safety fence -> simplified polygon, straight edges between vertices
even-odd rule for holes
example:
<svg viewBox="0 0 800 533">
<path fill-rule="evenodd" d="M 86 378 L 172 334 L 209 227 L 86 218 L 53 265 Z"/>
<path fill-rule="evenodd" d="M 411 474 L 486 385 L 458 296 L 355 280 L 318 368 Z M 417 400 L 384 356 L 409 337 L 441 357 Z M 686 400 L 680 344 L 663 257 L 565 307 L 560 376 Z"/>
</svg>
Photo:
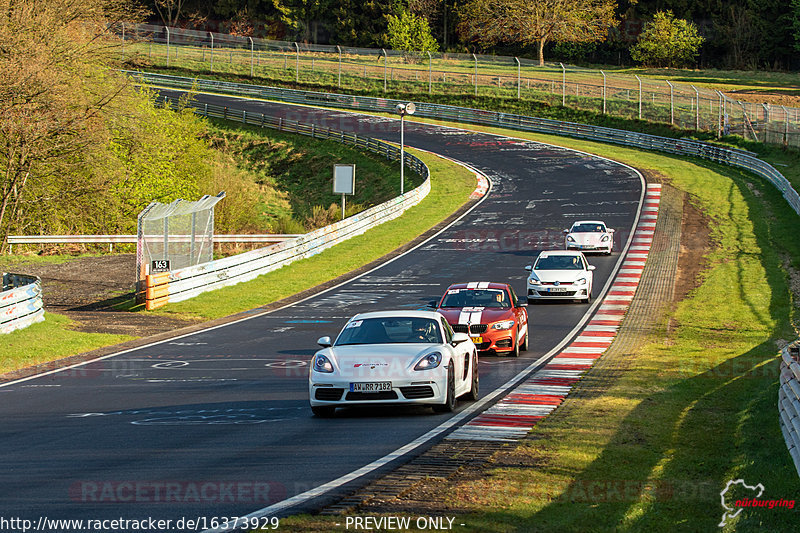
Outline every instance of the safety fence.
<svg viewBox="0 0 800 533">
<path fill-rule="evenodd" d="M 418 103 L 414 114 L 419 117 L 500 127 L 511 129 L 579 138 L 622 145 L 642 149 L 695 157 L 745 169 L 763 177 L 778 189 L 793 209 L 800 215 L 800 197 L 785 177 L 771 165 L 761 160 L 754 153 L 741 150 L 724 148 L 698 141 L 670 138 L 604 127 L 538 118 L 507 113 L 428 103 Z M 389 99 L 297 90 L 165 75 L 126 71 L 142 83 L 186 90 L 197 90 L 317 106 L 341 108 L 364 111 L 394 113 L 396 105 L 405 101 Z M 312 135 L 325 135 L 331 138 L 344 137 L 353 138 L 354 134 L 336 133 L 325 133 L 331 129 L 312 125 L 303 125 L 301 132 Z M 244 117 L 253 123 L 263 120 L 273 124 L 277 119 L 249 115 L 243 111 L 226 110 L 226 118 L 237 119 Z M 360 145 L 366 147 L 372 146 L 362 139 Z"/>
<path fill-rule="evenodd" d="M 789 452 L 793 460 L 799 476 L 800 474 L 800 341 L 796 341 L 783 349 L 781 355 L 780 378 L 780 386 L 778 396 L 778 405 L 780 417 L 780 426 Z"/>
<path fill-rule="evenodd" d="M 208 73 L 233 73 L 241 75 L 348 88 L 383 87 L 384 91 L 412 91 L 416 93 L 490 95 L 533 100 L 630 119 L 640 119 L 718 134 L 738 134 L 758 141 L 800 147 L 800 109 L 763 103 L 744 102 L 718 91 L 683 83 L 552 63 L 541 65 L 536 61 L 517 57 L 475 54 L 434 53 L 361 48 L 279 41 L 162 26 L 125 24 L 114 29 L 122 41 L 122 57 L 146 56 L 151 65 L 181 67 Z"/>
<path fill-rule="evenodd" d="M 26 275 L 9 273 L 2 273 L 2 292 L 0 292 L 0 334 L 6 334 L 18 329 L 24 328 L 34 323 L 44 320 L 44 316 L 41 281 L 38 277 Z"/>
<path fill-rule="evenodd" d="M 419 158 L 410 154 L 403 154 L 404 164 L 424 178 L 422 185 L 404 194 L 335 223 L 274 245 L 190 267 L 147 276 L 145 287 L 146 309 L 154 309 L 169 303 L 188 299 L 204 292 L 250 280 L 300 259 L 311 257 L 334 245 L 361 234 L 371 228 L 400 216 L 404 211 L 420 202 L 430 191 L 429 169 Z M 401 150 L 397 147 L 376 139 L 336 130 L 331 128 L 318 128 L 314 125 L 218 106 L 190 103 L 197 114 L 307 135 L 320 139 L 330 139 L 378 153 L 392 160 L 401 160 Z M 163 101 L 167 105 L 175 107 L 183 104 L 177 99 L 165 97 Z"/>
</svg>

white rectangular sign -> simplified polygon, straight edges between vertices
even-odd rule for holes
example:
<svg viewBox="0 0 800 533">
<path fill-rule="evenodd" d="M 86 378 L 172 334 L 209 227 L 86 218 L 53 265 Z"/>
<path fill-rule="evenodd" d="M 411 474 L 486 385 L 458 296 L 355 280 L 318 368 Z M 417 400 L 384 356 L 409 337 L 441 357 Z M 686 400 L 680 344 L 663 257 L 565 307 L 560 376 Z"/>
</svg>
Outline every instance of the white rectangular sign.
<svg viewBox="0 0 800 533">
<path fill-rule="evenodd" d="M 355 178 L 355 164 L 334 164 L 333 187 L 333 194 L 354 195 Z"/>
</svg>

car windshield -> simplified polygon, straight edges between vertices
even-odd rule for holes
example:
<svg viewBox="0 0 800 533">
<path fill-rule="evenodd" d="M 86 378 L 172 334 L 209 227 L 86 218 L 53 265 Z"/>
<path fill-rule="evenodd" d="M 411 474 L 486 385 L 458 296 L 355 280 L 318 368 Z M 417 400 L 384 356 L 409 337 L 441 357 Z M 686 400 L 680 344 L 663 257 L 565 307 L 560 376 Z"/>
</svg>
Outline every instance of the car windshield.
<svg viewBox="0 0 800 533">
<path fill-rule="evenodd" d="M 435 320 L 426 318 L 408 317 L 385 317 L 354 320 L 346 324 L 336 341 L 335 346 L 367 344 L 414 343 L 434 343 L 441 344 L 442 340 L 440 331 Z"/>
<path fill-rule="evenodd" d="M 580 257 L 576 255 L 550 255 L 552 256 L 539 257 L 536 262 L 533 270 L 581 270 L 584 268 Z"/>
<path fill-rule="evenodd" d="M 601 224 L 577 224 L 572 227 L 570 233 L 582 233 L 605 232 L 605 227 Z"/>
<path fill-rule="evenodd" d="M 504 291 L 499 289 L 465 289 L 449 289 L 442 302 L 440 307 L 445 308 L 479 307 L 500 308 L 510 308 L 510 303 Z"/>
</svg>

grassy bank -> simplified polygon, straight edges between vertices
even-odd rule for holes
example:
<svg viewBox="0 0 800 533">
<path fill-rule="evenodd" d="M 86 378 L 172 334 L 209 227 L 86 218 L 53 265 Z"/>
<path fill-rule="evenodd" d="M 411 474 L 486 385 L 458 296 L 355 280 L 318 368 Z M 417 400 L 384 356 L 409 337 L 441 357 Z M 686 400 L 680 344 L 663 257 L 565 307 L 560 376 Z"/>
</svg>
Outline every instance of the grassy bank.
<svg viewBox="0 0 800 533">
<path fill-rule="evenodd" d="M 503 454 L 484 476 L 459 478 L 436 494 L 443 508 L 460 514 L 455 523 L 465 523 L 464 531 L 494 532 L 519 531 L 794 531 L 798 512 L 787 509 L 746 509 L 724 528 L 717 528 L 723 513 L 719 495 L 729 480 L 742 478 L 749 484 L 763 483 L 765 499 L 799 499 L 797 476 L 779 430 L 776 401 L 778 384 L 778 343 L 796 338 L 791 322 L 795 313 L 782 261 L 800 259 L 800 242 L 784 237 L 798 232 L 798 218 L 772 186 L 741 171 L 713 164 L 589 142 L 492 129 L 493 132 L 581 149 L 627 163 L 686 192 L 690 201 L 708 217 L 712 244 L 698 286 L 666 312 L 650 333 L 643 335 L 637 348 L 621 356 L 625 371 L 612 373 L 601 390 L 572 394 L 558 411 L 539 424 L 515 452 Z M 302 516 L 285 520 L 288 528 L 307 531 L 335 530 L 336 519 Z"/>
</svg>

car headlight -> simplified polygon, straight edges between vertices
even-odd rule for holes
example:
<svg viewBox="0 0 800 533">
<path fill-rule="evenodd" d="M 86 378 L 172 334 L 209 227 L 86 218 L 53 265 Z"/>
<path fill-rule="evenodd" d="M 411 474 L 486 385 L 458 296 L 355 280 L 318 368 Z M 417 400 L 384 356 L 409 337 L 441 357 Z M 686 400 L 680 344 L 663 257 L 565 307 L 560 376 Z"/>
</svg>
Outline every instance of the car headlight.
<svg viewBox="0 0 800 533">
<path fill-rule="evenodd" d="M 570 235 L 569 234 L 566 238 L 567 241 L 570 242 L 575 242 L 575 239 Z"/>
<path fill-rule="evenodd" d="M 491 325 L 491 329 L 500 330 L 507 330 L 511 329 L 514 325 L 514 320 L 507 320 L 503 321 L 497 322 Z"/>
<path fill-rule="evenodd" d="M 415 365 L 414 370 L 428 370 L 433 369 L 439 366 L 442 360 L 442 355 L 438 352 L 431 352 L 423 357 L 419 362 Z"/>
<path fill-rule="evenodd" d="M 575 281 L 574 284 L 577 285 L 585 285 L 586 283 L 586 278 L 584 277 L 585 278 L 580 278 Z"/>
<path fill-rule="evenodd" d="M 610 235 L 605 235 L 600 239 L 602 243 L 603 242 L 608 242 L 610 237 L 608 236 Z"/>
<path fill-rule="evenodd" d="M 535 278 L 531 277 L 529 278 L 528 279 L 528 284 L 531 285 L 541 285 L 541 281 Z"/>
<path fill-rule="evenodd" d="M 312 363 L 312 367 L 315 371 L 325 373 L 333 373 L 333 366 L 329 358 L 324 355 L 320 354 L 316 354 Z"/>
</svg>

